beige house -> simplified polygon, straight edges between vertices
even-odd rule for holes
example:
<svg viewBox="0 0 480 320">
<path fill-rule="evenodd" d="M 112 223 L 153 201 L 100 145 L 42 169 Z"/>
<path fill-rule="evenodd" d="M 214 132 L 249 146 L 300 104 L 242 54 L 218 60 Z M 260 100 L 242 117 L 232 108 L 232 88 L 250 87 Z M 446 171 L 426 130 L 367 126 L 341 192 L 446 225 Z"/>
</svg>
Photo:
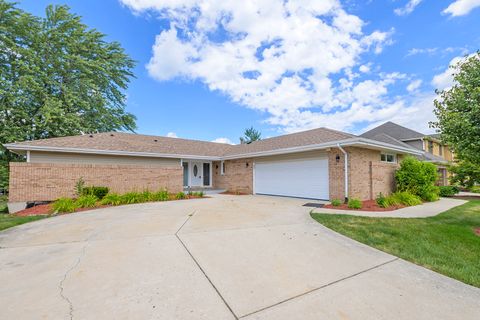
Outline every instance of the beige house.
<svg viewBox="0 0 480 320">
<path fill-rule="evenodd" d="M 170 193 L 191 189 L 220 189 L 241 193 L 274 195 L 327 200 L 348 198 L 373 199 L 381 192 L 387 194 L 394 189 L 394 175 L 399 159 L 407 154 L 420 156 L 424 153 L 408 145 L 391 141 L 380 141 L 324 128 L 312 130 L 265 139 L 248 144 L 232 145 L 202 141 L 115 132 L 56 138 L 8 144 L 4 146 L 11 151 L 25 156 L 27 161 L 23 163 L 10 163 L 10 178 L 9 197 L 11 213 L 23 209 L 28 201 L 51 201 L 63 196 L 74 196 L 75 184 L 82 177 L 88 185 L 106 186 L 115 192 L 169 189 Z"/>
<path fill-rule="evenodd" d="M 363 137 L 379 141 L 387 141 L 391 143 L 395 142 L 398 144 L 402 144 L 407 147 L 412 147 L 422 152 L 422 154 L 417 157 L 423 161 L 431 162 L 437 165 L 439 179 L 437 185 L 448 185 L 448 178 L 450 174 L 447 169 L 447 163 L 454 161 L 454 155 L 448 145 L 444 144 L 441 140 L 440 134 L 435 134 L 427 135 L 392 122 L 387 122 L 366 132 L 361 135 Z"/>
</svg>

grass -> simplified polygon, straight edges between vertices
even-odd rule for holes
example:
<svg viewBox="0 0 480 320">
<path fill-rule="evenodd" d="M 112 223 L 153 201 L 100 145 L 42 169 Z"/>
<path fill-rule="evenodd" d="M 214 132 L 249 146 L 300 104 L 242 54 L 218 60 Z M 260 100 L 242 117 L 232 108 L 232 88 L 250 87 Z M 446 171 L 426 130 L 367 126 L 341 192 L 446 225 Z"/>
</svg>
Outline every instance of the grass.
<svg viewBox="0 0 480 320">
<path fill-rule="evenodd" d="M 464 205 L 451 209 L 435 217 L 423 218 L 376 218 L 345 215 L 335 215 L 316 213 L 312 213 L 312 217 L 318 222 L 335 231 L 368 245 L 430 269 L 474 286 L 480 287 L 480 236 L 475 235 L 474 228 L 480 228 L 480 200 L 472 200 Z"/>
<path fill-rule="evenodd" d="M 45 216 L 16 216 L 8 214 L 0 214 L 0 231 L 8 228 L 23 224 L 29 222 L 35 221 L 47 217 Z"/>
</svg>

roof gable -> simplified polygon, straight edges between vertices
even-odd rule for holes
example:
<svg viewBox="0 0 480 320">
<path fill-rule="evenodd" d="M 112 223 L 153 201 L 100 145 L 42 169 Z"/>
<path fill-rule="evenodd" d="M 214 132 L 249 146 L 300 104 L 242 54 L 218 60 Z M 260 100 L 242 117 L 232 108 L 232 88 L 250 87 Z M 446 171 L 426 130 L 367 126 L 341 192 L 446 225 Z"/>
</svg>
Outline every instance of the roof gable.
<svg viewBox="0 0 480 320">
<path fill-rule="evenodd" d="M 381 134 L 385 134 L 400 141 L 405 140 L 418 139 L 422 139 L 425 135 L 419 132 L 405 127 L 389 121 L 366 132 L 361 135 L 361 137 L 372 138 Z"/>
</svg>

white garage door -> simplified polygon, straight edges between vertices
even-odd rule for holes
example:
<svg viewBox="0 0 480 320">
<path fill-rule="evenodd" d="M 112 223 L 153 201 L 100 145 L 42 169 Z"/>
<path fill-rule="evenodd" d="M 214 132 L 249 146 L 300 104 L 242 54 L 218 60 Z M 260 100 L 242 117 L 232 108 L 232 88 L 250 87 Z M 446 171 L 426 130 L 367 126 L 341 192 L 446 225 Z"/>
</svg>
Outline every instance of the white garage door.
<svg viewBox="0 0 480 320">
<path fill-rule="evenodd" d="M 277 161 L 268 161 L 255 163 L 254 182 L 254 190 L 256 194 L 276 195 L 329 200 L 329 194 L 328 159 L 325 157 L 312 159 L 301 159 Z"/>
</svg>

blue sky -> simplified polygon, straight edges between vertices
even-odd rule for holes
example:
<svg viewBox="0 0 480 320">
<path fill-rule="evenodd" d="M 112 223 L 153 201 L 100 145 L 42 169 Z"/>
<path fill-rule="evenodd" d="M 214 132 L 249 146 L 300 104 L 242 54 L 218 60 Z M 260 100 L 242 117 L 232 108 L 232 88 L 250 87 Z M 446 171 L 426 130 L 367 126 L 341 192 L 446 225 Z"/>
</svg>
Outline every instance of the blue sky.
<svg viewBox="0 0 480 320">
<path fill-rule="evenodd" d="M 391 120 L 418 130 L 428 131 L 428 120 L 433 120 L 432 102 L 435 97 L 434 88 L 447 88 L 452 84 L 448 65 L 480 48 L 480 0 L 474 0 L 357 0 L 298 0 L 294 1 L 272 0 L 253 1 L 181 0 L 24 0 L 18 2 L 21 8 L 37 15 L 43 15 L 47 4 L 67 4 L 88 25 L 106 34 L 108 40 L 119 41 L 130 56 L 138 62 L 135 72 L 136 76 L 128 90 L 128 110 L 138 117 L 138 133 L 161 135 L 173 134 L 183 138 L 237 142 L 245 128 L 255 126 L 266 137 L 322 126 L 357 133 L 378 124 Z"/>
</svg>

